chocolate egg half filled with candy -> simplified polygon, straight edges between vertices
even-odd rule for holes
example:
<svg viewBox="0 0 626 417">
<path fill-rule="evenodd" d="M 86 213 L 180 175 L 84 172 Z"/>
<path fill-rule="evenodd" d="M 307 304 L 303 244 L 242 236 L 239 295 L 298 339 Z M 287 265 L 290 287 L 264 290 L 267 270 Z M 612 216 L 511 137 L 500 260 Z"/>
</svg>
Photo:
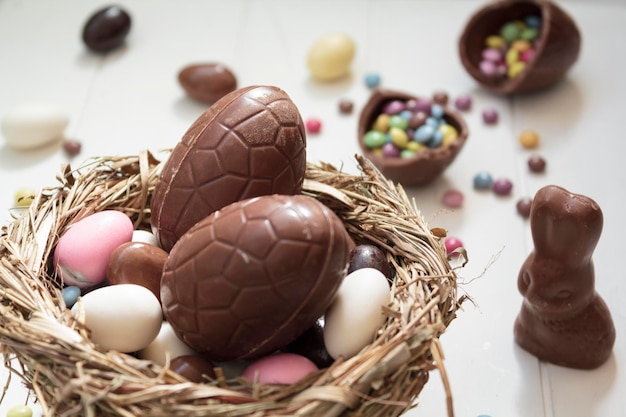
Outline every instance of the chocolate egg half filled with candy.
<svg viewBox="0 0 626 417">
<path fill-rule="evenodd" d="M 545 89 L 560 81 L 573 64 L 577 61 L 581 46 L 581 35 L 573 18 L 553 2 L 546 0 L 503 0 L 488 4 L 476 12 L 467 23 L 459 40 L 459 52 L 462 63 L 469 74 L 485 88 L 500 94 L 528 93 Z M 498 74 L 498 68 L 503 68 L 507 73 Z M 501 38 L 505 42 L 498 42 L 497 37 Z M 498 61 L 495 66 L 490 63 Z M 498 59 L 499 51 L 502 59 Z M 495 60 L 490 59 L 495 56 Z"/>
<path fill-rule="evenodd" d="M 312 326 L 328 307 L 347 270 L 350 250 L 355 246 L 341 221 L 328 207 L 311 197 L 300 195 L 269 195 L 236 202 L 212 214 L 192 227 L 173 247 L 165 264 L 161 284 L 161 298 L 165 315 L 179 337 L 195 350 L 216 361 L 253 358 L 268 354 L 290 343 Z"/>
<path fill-rule="evenodd" d="M 306 164 L 306 141 L 304 125 L 298 109 L 283 90 L 272 86 L 248 86 L 234 91 L 224 96 L 203 113 L 192 125 L 172 152 L 155 187 L 151 207 L 151 224 L 162 248 L 169 251 L 177 240 L 193 225 L 213 212 L 233 202 L 262 195 L 275 194 L 298 194 L 301 190 Z"/>
<path fill-rule="evenodd" d="M 458 113 L 453 112 L 429 99 L 420 98 L 404 92 L 384 89 L 375 89 L 361 112 L 358 124 L 358 141 L 363 154 L 381 171 L 386 178 L 404 185 L 425 185 L 438 178 L 454 160 L 466 142 L 469 133 L 466 123 Z M 406 118 L 401 114 L 405 110 L 411 112 L 410 118 Z M 430 130 L 430 136 L 418 136 L 423 132 Z M 437 127 L 429 127 L 432 120 Z M 391 142 L 387 142 L 387 136 L 391 137 Z"/>
</svg>

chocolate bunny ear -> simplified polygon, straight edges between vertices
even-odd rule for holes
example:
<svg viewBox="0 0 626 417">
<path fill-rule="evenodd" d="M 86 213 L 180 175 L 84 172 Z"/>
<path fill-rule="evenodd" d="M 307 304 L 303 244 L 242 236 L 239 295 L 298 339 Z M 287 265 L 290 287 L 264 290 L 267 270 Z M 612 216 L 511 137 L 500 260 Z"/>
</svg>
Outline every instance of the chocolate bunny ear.
<svg viewBox="0 0 626 417">
<path fill-rule="evenodd" d="M 601 209 L 595 201 L 583 195 L 572 193 L 561 187 L 554 185 L 549 185 L 540 189 L 534 197 L 530 217 L 532 233 L 536 252 L 541 256 L 550 257 L 568 264 L 574 263 L 579 264 L 589 261 L 600 237 L 603 225 L 603 215 Z"/>
</svg>

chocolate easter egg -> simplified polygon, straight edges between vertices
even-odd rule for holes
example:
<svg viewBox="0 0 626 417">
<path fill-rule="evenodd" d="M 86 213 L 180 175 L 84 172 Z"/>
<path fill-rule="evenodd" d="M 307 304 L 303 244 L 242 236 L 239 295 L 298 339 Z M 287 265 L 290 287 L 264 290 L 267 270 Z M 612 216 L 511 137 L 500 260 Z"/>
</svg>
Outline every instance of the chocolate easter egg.
<svg viewBox="0 0 626 417">
<path fill-rule="evenodd" d="M 95 12 L 88 20 L 83 29 L 82 36 L 83 41 L 87 47 L 94 52 L 107 52 L 121 46 L 124 42 L 131 28 L 131 17 L 125 10 L 118 6 L 108 6 Z"/>
<path fill-rule="evenodd" d="M 330 304 L 347 270 L 350 251 L 354 244 L 340 220 L 328 207 L 308 196 L 269 195 L 234 203 L 214 213 L 195 225 L 174 246 L 165 264 L 161 284 L 161 298 L 165 315 L 179 337 L 196 351 L 215 361 L 255 358 L 272 352 L 294 340 L 314 324 Z"/>
<path fill-rule="evenodd" d="M 151 222 L 154 233 L 158 236 L 161 245 L 167 252 L 180 237 L 193 225 L 216 210 L 236 201 L 267 194 L 298 194 L 301 190 L 306 165 L 304 124 L 297 108 L 286 93 L 277 87 L 267 86 L 251 86 L 236 90 L 223 97 L 200 116 L 189 129 L 171 154 L 156 185 L 151 206 L 152 213 Z"/>
<path fill-rule="evenodd" d="M 225 95 L 235 90 L 237 86 L 237 80 L 233 72 L 224 65 L 213 63 L 199 64 L 189 65 L 185 67 L 179 72 L 178 77 L 179 82 L 188 96 L 195 100 L 208 104 L 212 104 Z"/>
</svg>

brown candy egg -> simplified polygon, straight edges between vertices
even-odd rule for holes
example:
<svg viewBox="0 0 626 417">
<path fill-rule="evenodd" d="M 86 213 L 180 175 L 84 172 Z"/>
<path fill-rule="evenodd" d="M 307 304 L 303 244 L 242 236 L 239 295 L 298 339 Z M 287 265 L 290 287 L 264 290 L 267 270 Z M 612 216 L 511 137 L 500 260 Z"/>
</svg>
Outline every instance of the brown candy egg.
<svg viewBox="0 0 626 417">
<path fill-rule="evenodd" d="M 462 64 L 470 75 L 485 88 L 500 94 L 528 93 L 545 89 L 560 81 L 573 64 L 577 61 L 581 46 L 581 36 L 576 24 L 570 15 L 553 2 L 546 0 L 502 0 L 488 4 L 477 11 L 468 21 L 459 40 L 459 52 Z M 535 45 L 534 57 L 527 64 L 525 69 L 513 78 L 487 76 L 479 69 L 486 38 L 499 32 L 503 24 L 523 19 L 526 15 L 534 15 L 541 18 L 542 24 L 540 36 Z"/>
<path fill-rule="evenodd" d="M 214 361 L 255 358 L 270 353 L 290 343 L 313 325 L 329 306 L 347 270 L 350 251 L 354 245 L 340 220 L 328 207 L 311 197 L 300 195 L 268 195 L 234 203 L 214 213 L 195 225 L 174 246 L 165 265 L 161 283 L 161 296 L 164 313 L 178 337 L 196 351 Z"/>
<path fill-rule="evenodd" d="M 107 279 L 110 285 L 123 284 L 135 284 L 143 286 L 150 290 L 160 301 L 160 282 L 164 264 L 168 256 L 167 252 L 156 246 L 141 242 L 129 242 L 121 245 L 115 249 L 110 258 L 107 271 Z"/>
<path fill-rule="evenodd" d="M 217 101 L 225 95 L 235 90 L 237 86 L 237 80 L 232 71 L 222 64 L 211 63 L 199 64 L 189 65 L 183 68 L 178 75 L 178 80 L 188 96 L 203 103 L 212 104 Z"/>
<path fill-rule="evenodd" d="M 158 237 L 161 246 L 168 252 L 176 241 L 193 225 L 213 212 L 233 202 L 265 194 L 298 194 L 301 190 L 306 164 L 306 140 L 303 120 L 296 106 L 282 89 L 271 86 L 249 86 L 229 93 L 204 112 L 192 125 L 172 152 L 155 187 L 151 207 L 151 221 L 154 234 Z"/>
</svg>

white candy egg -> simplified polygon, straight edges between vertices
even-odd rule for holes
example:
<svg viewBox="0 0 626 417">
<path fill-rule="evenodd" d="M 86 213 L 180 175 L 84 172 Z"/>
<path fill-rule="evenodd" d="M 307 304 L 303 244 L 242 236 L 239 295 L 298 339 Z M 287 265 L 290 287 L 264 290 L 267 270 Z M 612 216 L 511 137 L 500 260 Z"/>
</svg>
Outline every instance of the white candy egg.
<svg viewBox="0 0 626 417">
<path fill-rule="evenodd" d="M 340 78 L 344 76 L 349 72 L 350 66 L 355 54 L 355 45 L 352 39 L 348 35 L 341 33 L 334 33 L 323 36 L 316 41 L 308 52 L 307 63 L 312 76 L 319 81 L 332 81 Z"/>
<path fill-rule="evenodd" d="M 6 141 L 7 145 L 15 149 L 25 150 L 37 148 L 62 137 L 63 133 L 69 122 L 69 116 L 63 111 L 54 106 L 45 104 L 32 103 L 19 106 L 14 108 L 5 114 L 0 125 L 0 129 Z"/>
<path fill-rule="evenodd" d="M 164 321 L 161 326 L 159 333 L 155 339 L 144 349 L 140 351 L 140 356 L 144 359 L 150 360 L 162 366 L 165 366 L 167 354 L 170 360 L 183 355 L 193 355 L 197 353 L 179 339 L 176 335 L 171 325 L 166 321 Z"/>
<path fill-rule="evenodd" d="M 119 284 L 96 289 L 82 296 L 82 302 L 74 305 L 71 311 L 75 316 L 79 316 L 81 305 L 84 312 L 84 323 L 91 332 L 91 340 L 101 348 L 105 350 L 114 350 L 122 352 L 134 352 L 145 348 L 157 337 L 163 320 L 161 306 L 155 295 L 145 287 L 134 284 Z"/>
<path fill-rule="evenodd" d="M 340 286 L 333 302 L 325 315 L 324 334 L 324 340 L 325 346 L 330 356 L 336 359 L 341 356 L 347 359 L 358 353 L 363 347 L 372 342 L 377 330 L 384 322 L 386 318 L 382 312 L 382 307 L 389 303 L 391 295 L 390 289 L 387 279 L 383 273 L 373 268 L 362 268 L 354 271 L 345 277 Z"/>
<path fill-rule="evenodd" d="M 158 240 L 154 234 L 148 231 L 144 230 L 134 230 L 132 236 L 132 242 L 140 242 L 150 244 L 158 247 L 159 245 Z"/>
</svg>

